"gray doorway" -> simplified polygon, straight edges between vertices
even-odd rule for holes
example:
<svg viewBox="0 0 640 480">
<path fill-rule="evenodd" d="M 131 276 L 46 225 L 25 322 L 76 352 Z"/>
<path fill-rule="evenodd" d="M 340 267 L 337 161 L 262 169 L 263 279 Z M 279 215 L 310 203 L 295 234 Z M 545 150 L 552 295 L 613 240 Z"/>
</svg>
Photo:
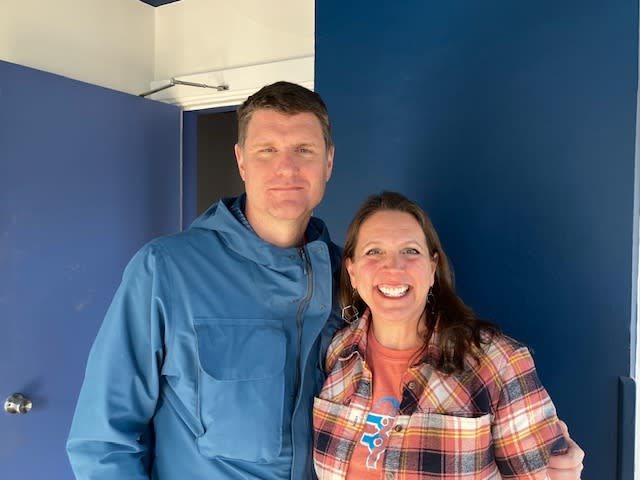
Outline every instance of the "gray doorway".
<svg viewBox="0 0 640 480">
<path fill-rule="evenodd" d="M 213 203 L 221 198 L 238 195 L 244 192 L 244 185 L 238 172 L 234 151 L 234 146 L 237 140 L 237 119 L 235 110 L 230 111 L 219 111 L 201 114 L 197 118 L 197 153 L 196 200 L 197 215 L 201 214 Z"/>
</svg>

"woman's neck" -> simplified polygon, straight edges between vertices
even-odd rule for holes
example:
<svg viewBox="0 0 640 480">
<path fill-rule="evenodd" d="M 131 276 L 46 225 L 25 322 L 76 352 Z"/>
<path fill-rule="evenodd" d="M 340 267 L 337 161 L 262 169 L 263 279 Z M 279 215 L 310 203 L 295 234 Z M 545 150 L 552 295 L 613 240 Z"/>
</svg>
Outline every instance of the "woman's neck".
<svg viewBox="0 0 640 480">
<path fill-rule="evenodd" d="M 425 327 L 424 319 L 421 317 L 417 322 L 388 321 L 377 319 L 372 314 L 370 327 L 377 341 L 384 347 L 395 350 L 406 350 L 413 349 L 420 346 L 424 343 L 423 336 L 423 331 Z"/>
</svg>

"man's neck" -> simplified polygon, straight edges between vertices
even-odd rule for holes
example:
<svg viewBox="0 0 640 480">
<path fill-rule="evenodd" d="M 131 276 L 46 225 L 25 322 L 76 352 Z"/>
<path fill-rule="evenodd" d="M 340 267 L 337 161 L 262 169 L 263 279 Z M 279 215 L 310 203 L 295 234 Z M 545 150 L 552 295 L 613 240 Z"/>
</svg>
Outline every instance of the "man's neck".
<svg viewBox="0 0 640 480">
<path fill-rule="evenodd" d="M 289 248 L 301 246 L 305 243 L 304 240 L 305 232 L 308 225 L 309 219 L 284 220 L 268 219 L 266 221 L 259 218 L 254 218 L 246 211 L 246 218 L 258 236 L 265 241 L 281 248 Z"/>
</svg>

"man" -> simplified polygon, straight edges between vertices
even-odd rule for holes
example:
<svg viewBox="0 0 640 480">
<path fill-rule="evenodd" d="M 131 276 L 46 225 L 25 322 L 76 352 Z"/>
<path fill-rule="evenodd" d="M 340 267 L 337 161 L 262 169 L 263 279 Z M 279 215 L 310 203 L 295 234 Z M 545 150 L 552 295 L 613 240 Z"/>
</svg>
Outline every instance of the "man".
<svg viewBox="0 0 640 480">
<path fill-rule="evenodd" d="M 340 261 L 340 250 L 331 240 L 323 221 L 312 217 L 332 173 L 334 152 L 328 114 L 320 96 L 296 84 L 277 82 L 252 95 L 238 110 L 239 136 L 235 151 L 246 195 L 219 201 L 193 223 L 188 231 L 154 240 L 141 249 L 130 262 L 92 348 L 67 447 L 77 479 L 176 479 L 313 479 L 311 452 L 311 405 L 324 379 L 322 364 L 328 342 L 341 321 L 333 290 Z M 577 446 L 562 461 L 559 480 L 578 478 L 582 453 Z"/>
</svg>

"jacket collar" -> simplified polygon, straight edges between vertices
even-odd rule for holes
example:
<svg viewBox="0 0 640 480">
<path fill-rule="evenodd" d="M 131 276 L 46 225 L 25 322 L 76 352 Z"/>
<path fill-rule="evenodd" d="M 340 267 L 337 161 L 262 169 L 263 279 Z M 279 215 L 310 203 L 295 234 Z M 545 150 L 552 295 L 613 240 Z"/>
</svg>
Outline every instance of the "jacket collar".
<svg viewBox="0 0 640 480">
<path fill-rule="evenodd" d="M 214 204 L 191 224 L 190 229 L 202 229 L 214 231 L 219 234 L 230 249 L 247 258 L 261 265 L 278 267 L 282 262 L 286 262 L 292 255 L 298 255 L 299 248 L 283 248 L 277 247 L 261 239 L 255 232 L 247 220 L 243 210 L 246 194 L 241 196 L 225 198 Z M 305 233 L 308 243 L 317 241 L 326 244 L 330 249 L 334 248 L 327 228 L 323 221 L 315 217 L 311 217 Z"/>
</svg>

